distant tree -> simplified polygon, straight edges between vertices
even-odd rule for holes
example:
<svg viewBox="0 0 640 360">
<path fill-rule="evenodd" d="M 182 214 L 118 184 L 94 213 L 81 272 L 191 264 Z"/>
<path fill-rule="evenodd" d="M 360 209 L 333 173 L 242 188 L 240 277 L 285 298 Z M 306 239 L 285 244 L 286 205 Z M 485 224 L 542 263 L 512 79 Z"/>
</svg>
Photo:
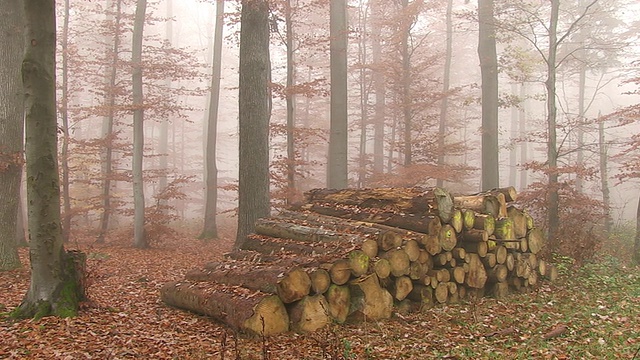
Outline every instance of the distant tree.
<svg viewBox="0 0 640 360">
<path fill-rule="evenodd" d="M 63 20 L 61 46 L 62 48 L 61 55 L 62 61 L 61 78 L 62 76 L 60 107 L 60 115 L 62 124 L 61 128 L 62 132 L 62 147 L 60 155 L 60 161 L 62 176 L 62 192 L 63 206 L 62 221 L 63 237 L 65 241 L 69 240 L 72 216 L 71 207 L 70 183 L 69 178 L 70 174 L 69 161 L 70 128 L 69 123 L 69 65 L 70 47 L 69 36 L 70 30 L 69 26 L 70 12 L 70 0 L 64 0 L 63 4 Z"/>
<path fill-rule="evenodd" d="M 246 240 L 247 235 L 253 232 L 256 219 L 270 215 L 269 192 L 269 123 L 271 107 L 271 100 L 269 88 L 270 78 L 269 37 L 269 5 L 267 0 L 243 0 L 241 10 L 239 66 L 239 166 L 238 211 L 238 226 L 235 247 L 240 248 Z"/>
<path fill-rule="evenodd" d="M 445 152 L 447 129 L 447 122 L 449 102 L 449 98 L 448 93 L 450 89 L 452 56 L 453 38 L 453 16 L 452 14 L 453 0 L 447 0 L 446 15 L 446 48 L 443 81 L 443 92 L 444 96 L 441 103 L 440 110 L 438 137 L 438 156 L 437 165 L 442 168 L 445 164 Z M 441 178 L 437 178 L 437 186 L 444 187 L 444 180 Z"/>
<path fill-rule="evenodd" d="M 18 255 L 16 233 L 20 199 L 20 187 L 23 158 L 23 95 L 20 68 L 23 57 L 24 41 L 23 33 L 24 21 L 22 0 L 6 0 L 0 6 L 0 16 L 4 19 L 0 24 L 0 34 L 4 34 L 0 40 L 0 103 L 0 185 L 0 229 L 0 271 L 15 269 L 21 265 Z"/>
<path fill-rule="evenodd" d="M 498 70 L 494 13 L 494 0 L 479 0 L 478 5 L 479 37 L 478 49 L 482 78 L 482 125 L 481 129 L 482 145 L 482 170 L 482 189 L 490 189 L 499 187 L 499 162 L 498 139 Z"/>
<path fill-rule="evenodd" d="M 347 175 L 348 139 L 347 74 L 347 39 L 348 38 L 346 0 L 332 0 L 330 6 L 330 55 L 331 87 L 331 102 L 330 131 L 328 161 L 327 182 L 327 187 L 339 189 L 348 187 L 348 181 Z"/>
<path fill-rule="evenodd" d="M 26 32 L 27 46 L 22 65 L 22 76 L 26 98 L 26 139 L 27 199 L 29 218 L 31 273 L 30 286 L 22 302 L 12 315 L 19 318 L 34 317 L 38 318 L 49 315 L 62 316 L 72 316 L 76 314 L 79 302 L 84 296 L 79 268 L 84 264 L 81 253 L 66 253 L 63 244 L 60 213 L 60 194 L 57 158 L 56 77 L 55 59 L 56 39 L 55 0 L 25 0 L 23 4 L 26 18 Z"/>
<path fill-rule="evenodd" d="M 218 173 L 216 161 L 217 131 L 220 92 L 222 49 L 222 41 L 224 22 L 224 0 L 218 0 L 216 3 L 216 19 L 214 35 L 212 66 L 211 85 L 207 118 L 207 133 L 205 146 L 206 150 L 205 154 L 206 170 L 205 178 L 206 180 L 206 193 L 204 223 L 204 228 L 199 238 L 208 239 L 217 238 L 217 224 L 216 220 L 218 189 Z"/>
<path fill-rule="evenodd" d="M 381 24 L 384 19 L 384 11 L 382 11 L 382 0 L 371 0 L 372 32 L 371 36 L 372 44 L 372 58 L 374 70 L 372 77 L 375 96 L 374 114 L 373 167 L 373 172 L 374 176 L 382 174 L 384 170 L 384 161 L 385 115 L 385 100 L 386 93 L 384 72 L 382 68 L 383 57 L 382 50 Z"/>
<path fill-rule="evenodd" d="M 134 113 L 133 118 L 133 168 L 132 172 L 133 178 L 134 218 L 134 246 L 138 248 L 144 248 L 148 246 L 145 234 L 145 204 L 143 170 L 144 136 L 144 112 L 142 51 L 143 39 L 143 34 L 146 12 L 147 0 L 137 0 L 132 41 L 132 56 L 133 74 L 132 81 L 133 87 L 132 96 Z"/>
</svg>

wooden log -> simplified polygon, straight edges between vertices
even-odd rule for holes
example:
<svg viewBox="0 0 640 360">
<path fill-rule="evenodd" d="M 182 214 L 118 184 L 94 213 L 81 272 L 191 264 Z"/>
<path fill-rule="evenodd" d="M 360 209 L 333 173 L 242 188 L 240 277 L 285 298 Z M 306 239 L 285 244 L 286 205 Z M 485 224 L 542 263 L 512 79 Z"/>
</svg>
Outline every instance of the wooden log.
<svg viewBox="0 0 640 360">
<path fill-rule="evenodd" d="M 527 230 L 530 230 L 534 228 L 535 227 L 533 218 L 530 214 L 525 211 L 524 214 L 526 218 L 526 222 Z"/>
<path fill-rule="evenodd" d="M 514 238 L 522 238 L 526 236 L 527 232 L 527 219 L 522 211 L 513 206 L 509 206 L 507 209 L 507 216 L 512 220 L 513 224 Z"/>
<path fill-rule="evenodd" d="M 476 214 L 475 216 L 473 229 L 484 230 L 487 234 L 489 236 L 493 235 L 495 230 L 495 219 L 493 216 L 485 214 Z"/>
<path fill-rule="evenodd" d="M 301 268 L 295 268 L 284 275 L 276 285 L 277 294 L 285 304 L 291 303 L 301 299 L 310 293 L 311 285 L 311 280 L 307 272 Z"/>
<path fill-rule="evenodd" d="M 508 297 L 509 293 L 509 284 L 506 282 L 496 282 L 490 285 L 489 294 L 493 297 L 500 300 L 500 299 L 504 299 Z"/>
<path fill-rule="evenodd" d="M 410 261 L 417 261 L 420 255 L 420 247 L 417 241 L 413 240 L 407 240 L 402 247 L 402 249 L 406 252 L 408 256 Z"/>
<path fill-rule="evenodd" d="M 442 245 L 439 238 L 439 234 L 437 235 L 431 235 L 427 236 L 421 244 L 422 244 L 424 248 L 429 254 L 434 255 L 439 254 L 442 250 Z"/>
<path fill-rule="evenodd" d="M 400 301 L 404 300 L 413 288 L 413 283 L 411 279 L 407 276 L 402 276 L 394 279 L 393 284 L 390 290 L 391 295 L 397 300 Z"/>
<path fill-rule="evenodd" d="M 311 292 L 314 294 L 322 294 L 327 291 L 331 284 L 331 278 L 329 272 L 326 270 L 321 268 L 317 268 L 310 273 L 311 287 Z"/>
<path fill-rule="evenodd" d="M 457 238 L 456 233 L 452 226 L 448 224 L 442 226 L 439 237 L 440 244 L 443 251 L 449 251 L 456 247 L 457 242 Z"/>
<path fill-rule="evenodd" d="M 373 239 L 366 239 L 362 244 L 361 249 L 369 258 L 373 258 L 376 257 L 379 251 L 379 246 L 377 241 Z"/>
<path fill-rule="evenodd" d="M 453 200 L 451 196 L 446 190 L 436 187 L 431 188 L 414 187 L 410 188 L 379 188 L 365 189 L 361 188 L 337 189 L 314 189 L 305 193 L 305 199 L 307 203 L 325 203 L 356 206 L 362 208 L 369 208 L 382 209 L 399 213 L 405 213 L 421 215 L 434 215 L 440 217 L 442 221 L 446 222 L 450 220 L 453 210 Z"/>
<path fill-rule="evenodd" d="M 549 265 L 548 264 L 546 273 L 544 277 L 547 280 L 551 282 L 555 282 L 557 279 L 559 275 L 557 267 L 554 265 Z"/>
<path fill-rule="evenodd" d="M 469 263 L 469 270 L 466 277 L 465 282 L 469 287 L 478 289 L 483 288 L 487 280 L 487 274 L 478 254 L 473 253 L 469 253 L 468 255 L 470 259 Z"/>
<path fill-rule="evenodd" d="M 505 265 L 495 265 L 494 267 L 490 268 L 487 272 L 487 281 L 490 283 L 503 282 L 507 281 L 508 271 Z"/>
<path fill-rule="evenodd" d="M 486 193 L 493 194 L 500 193 L 504 196 L 507 203 L 516 201 L 517 199 L 517 193 L 516 189 L 512 186 L 508 186 L 508 187 L 499 188 L 486 191 Z"/>
<path fill-rule="evenodd" d="M 505 264 L 508 254 L 507 248 L 501 245 L 497 245 L 491 252 L 495 255 L 497 264 Z"/>
<path fill-rule="evenodd" d="M 495 218 L 499 216 L 500 210 L 502 205 L 496 196 L 492 195 L 485 195 L 482 194 L 478 195 L 474 195 L 454 196 L 453 201 L 455 207 L 473 210 L 474 212 L 484 214 L 490 215 Z"/>
<path fill-rule="evenodd" d="M 344 259 L 341 259 L 334 262 L 330 268 L 329 271 L 332 283 L 338 285 L 342 285 L 346 284 L 349 280 L 351 276 L 351 270 L 350 266 L 349 261 Z"/>
<path fill-rule="evenodd" d="M 466 276 L 464 268 L 461 266 L 457 266 L 450 269 L 449 270 L 450 274 L 450 278 L 454 281 L 459 284 L 463 284 Z"/>
<path fill-rule="evenodd" d="M 513 228 L 513 223 L 512 219 L 508 218 L 502 218 L 496 220 L 494 235 L 495 235 L 497 239 L 506 240 L 511 240 L 515 239 L 515 236 Z"/>
<path fill-rule="evenodd" d="M 346 321 L 349 311 L 351 299 L 349 286 L 343 285 L 343 286 L 332 284 L 324 295 L 327 301 L 329 316 L 338 323 L 343 323 Z"/>
<path fill-rule="evenodd" d="M 474 227 L 476 214 L 473 210 L 469 209 L 463 209 L 462 211 L 463 223 L 463 229 L 468 230 L 473 229 Z"/>
<path fill-rule="evenodd" d="M 347 320 L 350 321 L 378 320 L 390 318 L 392 313 L 393 305 L 393 298 L 390 293 L 379 285 L 379 281 L 376 274 L 371 275 L 355 279 L 349 283 L 351 298 L 351 303 Z"/>
<path fill-rule="evenodd" d="M 538 281 L 538 272 L 536 271 L 531 271 L 528 277 L 527 278 L 529 286 L 533 286 L 537 285 Z"/>
<path fill-rule="evenodd" d="M 310 204 L 302 206 L 302 209 L 329 216 L 378 224 L 396 228 L 408 230 L 425 234 L 437 235 L 441 224 L 440 218 L 436 216 L 420 216 L 412 214 L 400 214 L 378 209 L 365 209 L 352 206 L 342 206 L 338 207 L 328 204 Z"/>
<path fill-rule="evenodd" d="M 306 296 L 292 305 L 289 310 L 289 316 L 291 323 L 292 330 L 305 333 L 313 332 L 324 327 L 330 323 L 329 308 L 328 302 L 324 296 L 320 294 L 321 295 Z"/>
<path fill-rule="evenodd" d="M 513 254 L 514 253 L 507 253 L 506 259 L 504 263 L 504 264 L 507 268 L 509 272 L 513 271 L 515 267 L 515 258 Z"/>
<path fill-rule="evenodd" d="M 461 210 L 456 208 L 457 209 L 454 209 L 452 213 L 451 218 L 448 223 L 449 223 L 457 233 L 459 233 L 463 230 L 464 222 L 463 215 Z"/>
<path fill-rule="evenodd" d="M 271 255 L 281 253 L 293 253 L 301 255 L 332 255 L 338 257 L 344 255 L 349 249 L 339 242 L 331 243 L 311 243 L 271 237 L 254 234 L 249 234 L 241 249 L 258 252 L 264 254 Z"/>
<path fill-rule="evenodd" d="M 413 262 L 411 262 L 409 276 L 412 280 L 418 280 L 422 278 L 427 273 L 429 269 L 426 264 L 421 263 L 417 261 Z"/>
<path fill-rule="evenodd" d="M 383 258 L 380 258 L 375 260 L 374 267 L 374 271 L 376 275 L 377 275 L 379 279 L 385 279 L 389 277 L 391 273 L 391 266 L 388 260 Z"/>
<path fill-rule="evenodd" d="M 359 250 L 355 250 L 350 252 L 348 256 L 349 266 L 351 270 L 353 276 L 358 277 L 363 275 L 367 273 L 369 269 L 369 258 L 363 251 Z"/>
<path fill-rule="evenodd" d="M 167 283 L 160 290 L 162 300 L 169 305 L 185 309 L 201 314 L 210 316 L 228 325 L 235 330 L 258 335 L 268 336 L 283 333 L 289 330 L 289 317 L 284 305 L 278 296 L 235 286 L 227 286 L 205 282 L 195 282 L 187 280 Z"/>
<path fill-rule="evenodd" d="M 411 300 L 420 304 L 420 310 L 431 308 L 434 304 L 434 289 L 428 286 L 421 284 L 414 284 L 412 291 L 408 294 L 407 298 Z"/>
<path fill-rule="evenodd" d="M 515 276 L 510 276 L 509 278 L 508 276 L 507 282 L 512 288 L 518 291 L 521 291 L 522 288 L 524 283 L 522 278 Z"/>
<path fill-rule="evenodd" d="M 525 238 L 521 238 L 518 244 L 519 246 L 519 250 L 522 252 L 527 252 L 528 250 L 528 240 Z"/>
<path fill-rule="evenodd" d="M 437 302 L 442 304 L 447 302 L 449 291 L 447 283 L 439 283 L 437 287 L 435 288 L 434 293 L 434 297 Z"/>
<path fill-rule="evenodd" d="M 547 272 L 547 264 L 545 260 L 541 259 L 538 262 L 538 273 L 544 278 Z"/>
<path fill-rule="evenodd" d="M 394 249 L 396 250 L 391 250 L 384 254 L 384 258 L 386 258 L 389 262 L 391 270 L 391 274 L 396 277 L 397 277 L 409 274 L 410 270 L 410 261 L 409 257 L 406 252 L 400 249 Z"/>
<path fill-rule="evenodd" d="M 497 265 L 496 257 L 494 253 L 487 253 L 485 257 L 481 258 L 481 260 L 484 266 L 488 269 L 490 269 Z"/>
<path fill-rule="evenodd" d="M 464 248 L 460 247 L 453 248 L 451 252 L 454 259 L 463 260 L 465 259 L 466 255 L 466 251 Z"/>
<path fill-rule="evenodd" d="M 545 244 L 546 240 L 544 235 L 542 231 L 538 228 L 534 228 L 529 231 L 527 235 L 528 248 L 531 253 L 536 254 L 540 252 L 543 248 Z"/>
<path fill-rule="evenodd" d="M 317 227 L 301 225 L 295 223 L 287 222 L 286 219 L 270 218 L 261 218 L 255 221 L 255 233 L 262 235 L 284 239 L 291 239 L 304 242 L 309 242 L 313 243 L 320 242 L 328 242 L 333 243 L 338 242 L 355 245 L 360 245 L 366 238 L 361 235 L 342 233 L 335 231 Z"/>
<path fill-rule="evenodd" d="M 456 294 L 457 294 L 458 286 L 455 282 L 449 282 L 447 283 L 446 283 L 448 290 L 449 296 L 450 294 L 449 299 L 451 299 L 451 295 Z"/>
<path fill-rule="evenodd" d="M 487 232 L 484 230 L 474 229 L 470 229 L 472 230 L 467 230 L 463 232 L 461 237 L 463 241 L 472 242 L 484 242 L 488 241 L 489 237 Z"/>
<path fill-rule="evenodd" d="M 487 255 L 488 251 L 488 242 L 461 242 L 460 247 L 464 248 L 467 253 L 468 256 L 469 254 L 470 253 L 474 253 L 479 256 L 481 257 L 485 257 Z M 466 259 L 465 257 L 465 261 L 467 261 Z"/>
</svg>

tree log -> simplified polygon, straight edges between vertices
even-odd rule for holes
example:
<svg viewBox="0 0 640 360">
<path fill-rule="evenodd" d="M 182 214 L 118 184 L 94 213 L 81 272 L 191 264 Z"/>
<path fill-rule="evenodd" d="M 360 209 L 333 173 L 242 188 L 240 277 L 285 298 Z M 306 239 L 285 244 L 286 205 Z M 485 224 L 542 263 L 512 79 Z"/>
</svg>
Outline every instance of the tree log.
<svg viewBox="0 0 640 360">
<path fill-rule="evenodd" d="M 348 321 L 378 320 L 390 318 L 393 307 L 393 298 L 387 290 L 380 287 L 377 275 L 373 274 L 372 275 L 356 279 L 350 282 L 349 286 L 351 294 L 351 301 L 348 318 Z"/>
<path fill-rule="evenodd" d="M 463 241 L 472 242 L 487 242 L 489 237 L 488 234 L 485 230 L 471 229 L 472 230 L 467 230 L 463 232 L 461 237 Z"/>
<path fill-rule="evenodd" d="M 447 283 L 439 283 L 437 287 L 435 288 L 434 292 L 434 296 L 435 300 L 439 303 L 446 303 L 449 295 L 449 289 Z"/>
<path fill-rule="evenodd" d="M 450 269 L 449 270 L 450 274 L 450 278 L 454 281 L 459 284 L 463 284 L 465 280 L 465 276 L 466 276 L 464 268 L 460 266 L 457 266 Z"/>
<path fill-rule="evenodd" d="M 437 234 L 442 223 L 440 218 L 436 216 L 422 216 L 411 214 L 400 214 L 378 209 L 372 209 L 360 208 L 353 206 L 342 206 L 338 207 L 327 204 L 309 204 L 302 207 L 303 209 L 325 215 L 347 219 L 356 220 L 385 225 L 391 227 L 403 229 L 431 235 Z"/>
<path fill-rule="evenodd" d="M 485 267 L 489 269 L 494 267 L 497 263 L 495 254 L 493 253 L 487 253 L 487 255 L 483 258 L 481 258 L 481 260 L 485 266 Z"/>
<path fill-rule="evenodd" d="M 495 298 L 498 299 L 502 299 L 506 298 L 509 294 L 509 284 L 506 282 L 496 282 L 490 285 L 489 294 Z"/>
<path fill-rule="evenodd" d="M 405 251 L 398 249 L 387 252 L 384 256 L 389 262 L 391 270 L 391 274 L 396 277 L 398 277 L 409 274 L 410 270 L 410 261 L 409 257 Z"/>
<path fill-rule="evenodd" d="M 512 254 L 514 253 L 507 253 L 506 259 L 504 263 L 506 266 L 509 272 L 511 272 L 514 270 L 515 266 L 515 256 Z"/>
<path fill-rule="evenodd" d="M 501 245 L 497 245 L 492 251 L 492 253 L 494 253 L 496 257 L 496 263 L 499 264 L 505 264 L 507 257 L 508 253 L 507 248 Z"/>
<path fill-rule="evenodd" d="M 513 220 L 509 218 L 502 218 L 497 220 L 496 219 L 494 235 L 497 239 L 506 240 L 511 240 L 515 239 Z"/>
<path fill-rule="evenodd" d="M 474 228 L 476 214 L 473 210 L 469 209 L 463 209 L 462 211 L 463 223 L 463 227 L 465 230 L 469 230 Z"/>
<path fill-rule="evenodd" d="M 344 246 L 340 242 L 330 243 L 310 243 L 264 236 L 255 234 L 250 234 L 242 246 L 242 250 L 248 250 L 270 255 L 284 252 L 305 255 L 330 255 L 336 257 L 340 257 L 347 254 L 350 249 Z"/>
<path fill-rule="evenodd" d="M 488 279 L 487 277 L 488 282 L 493 283 L 499 282 L 503 282 L 507 281 L 508 271 L 505 265 L 495 265 L 495 266 L 488 270 L 487 273 Z"/>
<path fill-rule="evenodd" d="M 483 230 L 486 231 L 487 235 L 490 236 L 494 234 L 495 228 L 495 219 L 493 216 L 484 214 L 476 214 L 475 216 L 473 229 Z"/>
<path fill-rule="evenodd" d="M 513 222 L 513 229 L 515 238 L 522 238 L 526 236 L 527 232 L 527 218 L 524 213 L 520 210 L 513 206 L 509 206 L 507 209 L 507 215 Z"/>
<path fill-rule="evenodd" d="M 487 280 L 487 274 L 478 254 L 473 253 L 469 253 L 468 255 L 470 259 L 469 263 L 469 270 L 466 277 L 466 283 L 469 287 L 478 289 L 483 288 Z"/>
<path fill-rule="evenodd" d="M 439 239 L 443 251 L 450 251 L 456 246 L 457 242 L 457 238 L 456 233 L 452 226 L 448 224 L 444 224 L 440 232 Z"/>
<path fill-rule="evenodd" d="M 326 292 L 331 284 L 331 278 L 328 271 L 321 268 L 313 270 L 310 274 L 311 286 L 311 290 L 313 294 L 322 294 Z"/>
<path fill-rule="evenodd" d="M 346 321 L 349 311 L 351 300 L 350 291 L 349 286 L 343 286 L 332 284 L 324 295 L 327 300 L 328 306 L 328 311 L 331 318 L 338 323 L 343 323 Z"/>
<path fill-rule="evenodd" d="M 434 289 L 429 286 L 424 285 L 420 284 L 414 284 L 413 288 L 407 297 L 409 299 L 413 301 L 417 302 L 421 305 L 420 310 L 431 308 L 434 304 Z"/>
<path fill-rule="evenodd" d="M 363 275 L 367 273 L 369 268 L 369 258 L 363 251 L 359 250 L 354 250 L 349 253 L 348 259 L 350 268 L 353 276 L 358 277 Z"/>
<path fill-rule="evenodd" d="M 324 296 L 320 295 L 315 295 L 313 296 L 306 296 L 292 305 L 289 310 L 289 316 L 291 323 L 292 330 L 299 332 L 313 332 L 326 326 L 330 321 L 328 310 L 329 306 Z"/>
<path fill-rule="evenodd" d="M 471 255 L 468 253 L 473 253 L 481 257 L 485 257 L 487 255 L 488 251 L 488 242 L 461 242 L 460 247 L 464 248 L 467 253 L 467 257 L 465 257 L 465 262 L 469 262 L 467 260 L 468 255 Z"/>
<path fill-rule="evenodd" d="M 463 215 L 461 210 L 457 208 L 453 210 L 451 218 L 448 223 L 452 226 L 457 233 L 461 232 L 463 228 L 464 224 L 464 222 Z"/>
<path fill-rule="evenodd" d="M 341 259 L 334 262 L 330 268 L 329 271 L 330 276 L 333 283 L 338 285 L 342 285 L 346 284 L 349 280 L 352 274 L 350 266 L 349 261 L 344 259 Z"/>
<path fill-rule="evenodd" d="M 415 187 L 411 188 L 399 188 L 345 189 L 314 189 L 305 193 L 305 199 L 307 203 L 329 203 L 333 204 L 357 206 L 361 208 L 370 208 L 381 209 L 398 213 L 406 213 L 420 215 L 434 215 L 439 217 L 445 222 L 450 220 L 453 210 L 453 201 L 451 195 L 444 189 L 435 187 L 429 188 Z"/>
<path fill-rule="evenodd" d="M 413 240 L 409 240 L 405 242 L 405 243 L 402 247 L 402 249 L 406 252 L 408 256 L 410 261 L 417 261 L 420 255 L 420 247 L 417 241 Z"/>
<path fill-rule="evenodd" d="M 184 280 L 179 282 L 171 282 L 164 285 L 160 291 L 162 300 L 169 305 L 193 311 L 201 314 L 210 316 L 228 325 L 238 331 L 267 336 L 279 334 L 289 330 L 289 317 L 284 305 L 278 296 L 235 286 L 226 286 L 209 283 Z"/>
<path fill-rule="evenodd" d="M 411 279 L 407 276 L 396 277 L 390 290 L 391 295 L 397 300 L 400 301 L 404 300 L 413 288 L 413 283 Z"/>
<path fill-rule="evenodd" d="M 379 279 L 385 279 L 389 277 L 391 273 L 391 266 L 388 260 L 383 258 L 380 258 L 375 261 L 374 266 L 374 271 L 376 275 L 377 275 Z"/>
<path fill-rule="evenodd" d="M 299 300 L 310 293 L 311 287 L 311 280 L 306 271 L 301 268 L 295 268 L 284 275 L 276 284 L 277 294 L 285 304 Z"/>
<path fill-rule="evenodd" d="M 370 258 L 372 258 L 376 257 L 379 251 L 379 246 L 377 241 L 372 239 L 366 239 L 363 243 L 361 247 L 362 251 Z"/>
<path fill-rule="evenodd" d="M 540 252 L 544 246 L 546 241 L 545 237 L 542 231 L 538 228 L 534 228 L 529 231 L 527 235 L 527 240 L 530 253 L 536 254 Z"/>
<path fill-rule="evenodd" d="M 496 196 L 492 195 L 476 195 L 454 196 L 453 202 L 455 207 L 460 208 L 468 209 L 472 210 L 477 213 L 490 215 L 495 218 L 499 216 L 502 204 Z"/>
</svg>

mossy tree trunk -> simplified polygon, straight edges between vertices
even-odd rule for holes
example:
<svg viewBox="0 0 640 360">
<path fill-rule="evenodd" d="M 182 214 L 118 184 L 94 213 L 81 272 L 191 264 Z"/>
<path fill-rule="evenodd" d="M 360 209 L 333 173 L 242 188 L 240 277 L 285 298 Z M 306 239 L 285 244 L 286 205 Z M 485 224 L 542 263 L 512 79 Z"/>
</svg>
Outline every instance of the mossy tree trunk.
<svg viewBox="0 0 640 360">
<path fill-rule="evenodd" d="M 13 316 L 21 318 L 34 317 L 38 318 L 49 315 L 63 316 L 72 316 L 77 313 L 78 303 L 83 297 L 81 270 L 84 259 L 81 254 L 66 253 L 63 246 L 60 212 L 60 193 L 57 162 L 57 141 L 55 67 L 56 32 L 54 0 L 25 0 L 24 5 L 26 20 L 26 32 L 27 46 L 22 65 L 22 74 L 26 99 L 26 141 L 28 222 L 30 241 L 31 279 L 30 286 L 24 299 L 19 307 L 14 311 Z"/>
<path fill-rule="evenodd" d="M 22 31 L 23 25 L 22 6 L 19 0 L 6 0 L 0 7 L 0 16 L 4 19 L 0 24 L 0 33 L 4 35 L 0 43 L 0 182 L 2 186 L 0 190 L 0 242 L 0 271 L 14 269 L 21 266 L 17 250 L 17 226 L 20 196 L 20 182 L 22 169 L 23 125 L 23 99 L 20 72 L 24 43 Z"/>
</svg>

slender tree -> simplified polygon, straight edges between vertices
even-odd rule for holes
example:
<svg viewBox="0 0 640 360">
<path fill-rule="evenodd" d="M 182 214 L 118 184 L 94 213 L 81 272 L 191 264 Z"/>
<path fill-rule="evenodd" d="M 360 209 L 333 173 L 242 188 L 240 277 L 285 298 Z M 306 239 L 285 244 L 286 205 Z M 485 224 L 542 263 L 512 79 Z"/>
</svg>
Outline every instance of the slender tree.
<svg viewBox="0 0 640 360">
<path fill-rule="evenodd" d="M 0 93 L 0 182 L 1 186 L 0 191 L 0 243 L 0 271 L 13 269 L 20 266 L 20 261 L 18 255 L 16 234 L 20 197 L 20 183 L 22 170 L 23 150 L 23 98 L 20 66 L 23 56 L 24 43 L 23 32 L 24 20 L 22 2 L 18 0 L 6 0 L 0 6 L 0 16 L 4 19 L 0 24 L 0 34 L 4 34 L 0 40 Z"/>
<path fill-rule="evenodd" d="M 373 169 L 374 175 L 379 175 L 383 173 L 384 167 L 384 147 L 385 115 L 386 106 L 385 105 L 385 80 L 382 63 L 383 61 L 381 40 L 381 25 L 383 18 L 385 12 L 381 10 L 382 4 L 382 0 L 371 0 L 371 13 L 374 23 L 372 27 L 372 58 L 375 69 L 373 73 L 373 85 L 375 94 L 374 123 L 374 135 L 373 154 L 374 162 Z"/>
<path fill-rule="evenodd" d="M 60 111 L 60 115 L 62 123 L 62 146 L 60 159 L 62 171 L 62 185 L 63 211 L 62 221 L 63 237 L 65 241 L 69 240 L 72 216 L 71 211 L 71 199 L 69 183 L 70 172 L 69 163 L 69 146 L 70 140 L 69 113 L 69 36 L 70 3 L 69 0 L 64 0 L 64 8 L 61 45 L 62 49 L 61 57 L 62 63 L 62 82 Z"/>
<path fill-rule="evenodd" d="M 26 98 L 26 140 L 27 196 L 30 244 L 31 276 L 30 286 L 21 304 L 13 313 L 14 317 L 71 316 L 76 314 L 79 302 L 84 294 L 76 264 L 82 266 L 81 254 L 68 253 L 64 251 L 60 213 L 60 193 L 57 158 L 56 77 L 55 67 L 56 33 L 55 0 L 23 0 L 26 22 L 26 35 L 27 45 L 22 66 L 22 76 Z"/>
<path fill-rule="evenodd" d="M 269 88 L 270 76 L 269 43 L 269 5 L 267 0 L 242 0 L 239 59 L 239 178 L 238 201 L 238 226 L 235 247 L 240 248 L 246 240 L 247 235 L 253 232 L 256 220 L 261 217 L 265 217 L 270 214 L 269 191 L 269 123 L 271 107 L 271 101 Z"/>
<path fill-rule="evenodd" d="M 138 248 L 144 248 L 148 246 L 145 235 L 144 227 L 145 221 L 145 205 L 143 171 L 144 133 L 143 120 L 144 122 L 142 55 L 143 34 L 146 12 L 147 0 L 137 0 L 132 41 L 132 58 L 133 72 L 132 81 L 133 87 L 132 96 L 134 112 L 133 119 L 133 168 L 132 172 L 133 178 L 134 218 L 134 246 Z"/>
<path fill-rule="evenodd" d="M 204 221 L 204 228 L 200 236 L 203 239 L 208 239 L 217 238 L 217 223 L 216 219 L 217 205 L 217 200 L 218 174 L 216 156 L 218 115 L 220 92 L 222 49 L 222 41 L 224 22 L 224 0 L 218 0 L 216 4 L 216 21 L 214 35 L 211 83 L 208 114 L 207 115 L 207 138 L 205 146 L 206 150 L 205 156 L 206 166 L 206 197 Z"/>
<path fill-rule="evenodd" d="M 478 52 L 481 69 L 482 82 L 481 86 L 482 94 L 482 126 L 481 130 L 482 146 L 481 154 L 482 162 L 481 170 L 482 176 L 482 189 L 498 188 L 499 184 L 499 163 L 498 140 L 498 73 L 494 16 L 494 0 L 478 0 L 479 35 Z"/>
<path fill-rule="evenodd" d="M 327 187 L 338 189 L 348 187 L 347 167 L 348 145 L 348 132 L 347 83 L 347 31 L 346 0 L 333 0 L 330 4 L 330 64 L 331 90 L 330 131 L 327 178 Z"/>
<path fill-rule="evenodd" d="M 560 0 L 551 0 L 551 12 L 548 26 L 549 36 L 549 45 L 546 59 L 547 71 L 547 78 L 545 82 L 545 86 L 547 94 L 547 134 L 548 138 L 547 143 L 548 181 L 549 190 L 548 195 L 548 225 L 549 237 L 554 244 L 555 242 L 555 235 L 559 226 L 559 204 L 558 181 L 559 176 L 557 166 L 558 155 L 557 146 L 556 119 L 557 115 L 556 92 L 556 80 L 558 41 L 557 31 L 559 12 Z"/>
<path fill-rule="evenodd" d="M 453 29 L 452 10 L 453 4 L 453 0 L 447 0 L 446 15 L 446 48 L 444 69 L 443 82 L 443 88 L 442 88 L 444 96 L 441 103 L 440 112 L 438 138 L 438 156 L 437 163 L 439 167 L 444 167 L 446 150 L 445 152 L 446 141 L 448 109 L 448 102 L 449 98 L 447 94 L 450 88 L 451 66 L 452 61 Z M 438 177 L 437 182 L 437 186 L 444 186 L 444 179 Z"/>
</svg>

